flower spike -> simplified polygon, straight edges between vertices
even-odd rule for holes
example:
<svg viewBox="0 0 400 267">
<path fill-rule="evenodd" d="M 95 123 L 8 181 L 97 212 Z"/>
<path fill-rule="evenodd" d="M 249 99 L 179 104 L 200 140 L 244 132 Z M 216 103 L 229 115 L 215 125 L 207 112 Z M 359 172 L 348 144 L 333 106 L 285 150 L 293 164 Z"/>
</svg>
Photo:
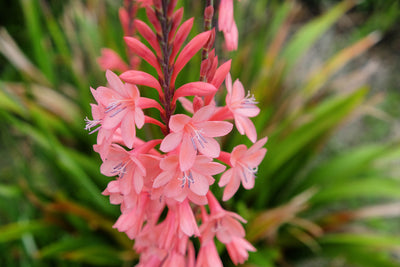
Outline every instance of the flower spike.
<svg viewBox="0 0 400 267">
<path fill-rule="evenodd" d="M 250 93 L 246 93 L 239 79 L 233 83 L 230 75 L 231 59 L 220 65 L 214 46 L 216 29 L 212 28 L 214 8 L 208 0 L 204 13 L 204 32 L 198 34 L 184 45 L 194 23 L 194 17 L 182 22 L 183 8 L 175 10 L 178 0 L 124 0 L 124 7 L 120 11 L 120 19 L 126 36 L 124 40 L 128 48 L 129 65 L 123 62 L 120 56 L 110 49 L 103 49 L 99 64 L 103 68 L 107 67 L 123 72 L 119 76 L 110 70 L 106 70 L 107 86 L 90 89 L 97 104 L 91 104 L 92 119 L 85 118 L 85 128 L 91 134 L 98 134 L 94 150 L 99 153 L 103 162 L 100 167 L 100 173 L 112 178 L 102 194 L 108 196 L 111 204 L 120 205 L 121 214 L 112 227 L 135 240 L 134 248 L 140 256 L 137 266 L 191 267 L 222 266 L 215 243 L 216 238 L 225 245 L 233 264 L 243 263 L 249 257 L 249 251 L 257 250 L 245 239 L 245 231 L 242 224 L 247 221 L 238 214 L 224 209 L 212 192 L 212 185 L 217 181 L 219 186 L 224 188 L 223 201 L 233 198 L 241 183 L 246 190 L 254 187 L 257 170 L 266 153 L 265 145 L 267 137 L 257 141 L 256 129 L 249 118 L 255 117 L 260 111 L 254 98 Z M 237 28 L 233 18 L 233 0 L 221 0 L 219 10 L 220 29 L 224 32 L 227 49 L 237 48 Z M 245 134 L 254 144 L 249 148 L 242 144 L 238 145 L 228 154 L 219 141 L 230 133 L 235 125 L 240 134 Z M 186 81 L 188 77 L 182 77 L 176 85 L 177 75 L 202 48 L 199 80 Z M 137 69 L 142 59 L 155 68 L 156 72 L 151 74 Z M 145 8 L 149 23 L 134 18 L 139 8 Z M 200 249 L 196 252 L 191 239 L 199 238 Z M 160 131 L 153 136 L 164 135 L 159 139 L 154 139 L 148 133 L 153 129 Z M 178 100 L 190 115 L 179 113 Z M 220 85 L 226 80 L 225 103 L 221 97 L 225 89 Z M 155 117 L 149 111 L 150 107 L 159 110 Z M 159 97 L 147 98 L 151 94 L 157 93 Z M 145 124 L 152 124 L 158 127 L 147 128 Z M 144 135 L 142 128 L 146 128 Z"/>
</svg>

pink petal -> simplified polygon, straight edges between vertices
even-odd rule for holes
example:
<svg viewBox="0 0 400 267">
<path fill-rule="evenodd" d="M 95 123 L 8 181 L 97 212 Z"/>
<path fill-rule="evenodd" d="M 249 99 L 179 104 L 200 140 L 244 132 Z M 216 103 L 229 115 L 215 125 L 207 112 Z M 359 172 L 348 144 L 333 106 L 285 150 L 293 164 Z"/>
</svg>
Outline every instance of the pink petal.
<svg viewBox="0 0 400 267">
<path fill-rule="evenodd" d="M 257 139 L 257 134 L 256 129 L 254 125 L 250 119 L 246 117 L 239 116 L 235 116 L 235 124 L 238 130 L 241 134 L 244 134 L 245 133 L 250 140 L 254 143 Z"/>
<path fill-rule="evenodd" d="M 101 51 L 101 55 L 97 60 L 98 63 L 103 70 L 106 70 L 111 69 L 109 70 L 125 71 L 129 68 L 128 67 L 127 65 L 116 52 L 111 49 L 106 48 L 102 48 Z"/>
<path fill-rule="evenodd" d="M 206 196 L 200 196 L 191 192 L 187 195 L 188 199 L 192 202 L 197 205 L 203 206 L 207 204 L 207 200 Z"/>
<path fill-rule="evenodd" d="M 111 89 L 106 87 L 101 86 L 94 90 L 92 91 L 93 95 L 98 103 L 106 107 L 107 106 L 116 99 L 121 99 L 123 98 L 120 94 L 115 91 Z"/>
<path fill-rule="evenodd" d="M 164 152 L 168 152 L 173 150 L 181 143 L 183 134 L 182 132 L 179 132 L 175 133 L 171 133 L 166 136 L 161 143 L 160 148 L 160 150 Z"/>
<path fill-rule="evenodd" d="M 161 57 L 161 50 L 157 40 L 157 38 L 156 36 L 149 26 L 144 22 L 140 20 L 136 19 L 134 20 L 134 24 L 137 30 L 156 52 L 157 57 Z"/>
<path fill-rule="evenodd" d="M 140 97 L 136 105 L 142 109 L 153 108 L 155 108 L 161 111 L 163 109 L 159 103 L 156 100 L 144 97 Z"/>
<path fill-rule="evenodd" d="M 120 188 L 121 194 L 126 195 L 127 195 L 131 192 L 133 184 L 133 169 L 130 165 L 130 168 L 127 168 L 126 173 L 120 181 Z"/>
<path fill-rule="evenodd" d="M 253 188 L 255 183 L 254 175 L 247 170 L 243 170 L 243 174 L 241 175 L 241 179 L 242 185 L 244 188 L 248 190 Z M 245 176 L 245 177 L 243 176 L 244 174 Z"/>
<path fill-rule="evenodd" d="M 219 186 L 222 187 L 228 184 L 234 177 L 231 176 L 234 175 L 233 171 L 235 170 L 232 168 L 224 172 L 220 179 L 218 183 Z"/>
<path fill-rule="evenodd" d="M 164 170 L 174 170 L 178 168 L 179 160 L 179 159 L 177 155 L 171 155 L 164 158 L 160 161 L 160 168 Z"/>
<path fill-rule="evenodd" d="M 178 98 L 178 99 L 184 109 L 189 112 L 193 114 L 194 113 L 193 104 L 191 101 L 184 97 L 182 97 Z"/>
<path fill-rule="evenodd" d="M 201 153 L 206 156 L 213 158 L 217 158 L 219 156 L 220 152 L 220 146 L 218 142 L 214 139 L 209 137 L 204 137 L 205 141 L 206 142 L 202 142 L 203 145 L 202 145 L 198 143 L 200 142 L 196 141 L 197 148 L 199 151 Z"/>
<path fill-rule="evenodd" d="M 121 122 L 125 116 L 128 112 L 128 111 L 129 110 L 125 109 L 123 110 L 122 110 L 117 113 L 112 113 L 116 111 L 110 111 L 111 114 L 107 114 L 103 120 L 102 125 L 103 128 L 108 129 L 112 129 L 118 126 Z"/>
<path fill-rule="evenodd" d="M 182 114 L 176 114 L 171 117 L 169 124 L 170 130 L 173 132 L 178 132 L 182 131 L 185 126 L 185 125 L 189 123 L 191 119 L 189 116 Z"/>
<path fill-rule="evenodd" d="M 213 78 L 211 82 L 216 88 L 219 88 L 229 73 L 231 66 L 231 60 L 229 60 L 223 64 L 217 69 Z M 230 80 L 229 86 L 232 87 L 232 81 Z M 228 85 L 228 82 L 227 83 Z"/>
<path fill-rule="evenodd" d="M 231 101 L 233 102 L 240 101 L 245 98 L 245 90 L 241 82 L 238 79 L 234 81 L 232 93 L 231 97 Z"/>
<path fill-rule="evenodd" d="M 232 123 L 227 122 L 223 121 L 205 121 L 207 122 L 203 122 L 196 124 L 196 128 L 197 127 L 202 130 L 203 134 L 209 137 L 215 137 L 224 136 L 228 134 L 232 129 L 233 127 Z"/>
<path fill-rule="evenodd" d="M 169 33 L 168 40 L 174 40 L 174 38 L 176 35 L 177 31 L 176 31 L 181 22 L 183 15 L 183 7 L 181 8 L 179 8 L 173 15 L 171 28 Z M 174 0 L 175 2 L 176 4 L 176 0 Z"/>
<path fill-rule="evenodd" d="M 133 181 L 135 190 L 138 195 L 142 190 L 144 182 L 143 181 L 143 176 L 139 173 L 141 172 L 135 171 L 133 177 Z"/>
<path fill-rule="evenodd" d="M 230 199 L 237 191 L 240 185 L 240 179 L 237 178 L 237 175 L 234 171 L 232 177 L 230 181 L 225 188 L 223 196 L 223 201 L 226 201 Z"/>
<path fill-rule="evenodd" d="M 227 76 L 226 74 L 225 82 L 226 88 L 228 92 L 228 94 L 230 94 L 231 96 L 232 92 L 232 79 L 230 73 L 228 72 Z"/>
<path fill-rule="evenodd" d="M 106 73 L 106 77 L 109 84 L 110 84 L 111 88 L 122 94 L 126 93 L 125 92 L 125 88 L 124 85 L 117 75 L 111 71 L 109 70 L 107 70 Z"/>
<path fill-rule="evenodd" d="M 151 75 L 147 73 L 140 71 L 132 70 L 130 70 L 125 72 L 120 75 L 120 78 L 126 82 L 133 84 L 143 85 L 149 87 L 154 88 L 160 93 L 162 93 L 162 90 L 158 80 Z"/>
<path fill-rule="evenodd" d="M 193 116 L 192 121 L 195 122 L 200 122 L 208 120 L 214 113 L 215 111 L 215 107 L 212 105 L 208 105 L 198 110 Z"/>
<path fill-rule="evenodd" d="M 196 221 L 191 208 L 188 201 L 183 201 L 179 206 L 179 207 L 180 229 L 189 237 L 193 235 L 200 236 L 200 233 L 196 223 Z"/>
<path fill-rule="evenodd" d="M 223 31 L 225 39 L 225 41 L 226 49 L 229 51 L 237 50 L 238 44 L 238 29 L 235 23 L 234 21 L 230 31 Z"/>
<path fill-rule="evenodd" d="M 136 135 L 135 120 L 134 113 L 132 112 L 127 112 L 126 115 L 122 121 L 121 126 L 121 132 L 122 138 L 125 144 L 128 148 L 132 149 L 133 145 Z"/>
<path fill-rule="evenodd" d="M 190 18 L 181 25 L 176 34 L 175 38 L 172 52 L 170 57 L 170 61 L 173 61 L 180 49 L 183 43 L 189 34 L 192 27 L 194 18 Z"/>
<path fill-rule="evenodd" d="M 211 33 L 211 31 L 207 31 L 199 34 L 196 36 L 183 48 L 176 61 L 174 71 L 171 79 L 171 83 L 174 84 L 177 76 L 182 69 L 186 64 L 204 45 L 208 40 Z"/>
<path fill-rule="evenodd" d="M 205 196 L 208 191 L 209 187 L 209 185 L 206 178 L 202 175 L 196 172 L 192 171 L 192 174 L 194 182 L 191 184 L 190 185 L 190 190 L 196 194 L 201 196 Z"/>
<path fill-rule="evenodd" d="M 141 129 L 143 126 L 145 121 L 144 114 L 142 110 L 140 108 L 136 107 L 135 110 L 134 115 L 135 113 L 135 119 L 134 119 L 136 124 L 139 129 Z"/>
<path fill-rule="evenodd" d="M 268 137 L 265 137 L 263 138 L 258 141 L 248 149 L 248 154 L 249 154 L 253 153 L 261 148 L 265 145 L 268 140 Z"/>
<path fill-rule="evenodd" d="M 264 158 L 267 151 L 264 147 L 263 149 L 258 150 L 257 152 L 253 153 L 249 156 L 245 158 L 246 162 L 249 166 L 254 168 L 258 166 L 262 161 Z"/>
<path fill-rule="evenodd" d="M 172 172 L 168 171 L 165 171 L 161 173 L 155 178 L 153 185 L 153 188 L 158 188 L 165 185 L 166 184 L 173 178 Z"/>
<path fill-rule="evenodd" d="M 131 50 L 133 52 L 144 59 L 146 61 L 152 66 L 154 67 L 159 75 L 159 76 L 163 76 L 163 75 L 156 57 L 150 49 L 141 42 L 135 38 L 133 37 L 124 37 L 124 39 L 126 43 Z"/>
<path fill-rule="evenodd" d="M 191 168 L 195 160 L 196 156 L 196 151 L 193 146 L 192 142 L 189 136 L 184 134 L 183 138 L 182 143 L 180 147 L 180 151 L 179 156 L 180 167 L 182 171 L 185 171 Z"/>
<path fill-rule="evenodd" d="M 229 31 L 231 28 L 234 21 L 233 14 L 233 0 L 221 0 L 219 8 L 219 12 L 218 25 L 220 31 Z"/>
<path fill-rule="evenodd" d="M 243 144 L 241 144 L 237 146 L 232 150 L 230 161 L 233 166 L 236 166 L 236 162 L 242 158 L 247 154 L 248 155 L 247 147 Z"/>
<path fill-rule="evenodd" d="M 184 84 L 184 85 L 180 87 L 175 91 L 174 96 L 172 102 L 173 100 L 174 104 L 179 97 L 190 96 L 195 96 L 195 95 L 199 96 L 203 96 L 215 93 L 218 89 L 213 85 L 209 83 L 201 82 L 192 82 L 190 83 Z"/>
<path fill-rule="evenodd" d="M 146 14 L 150 22 L 154 27 L 157 33 L 161 33 L 162 32 L 160 23 L 152 7 L 148 6 L 146 6 Z"/>
</svg>

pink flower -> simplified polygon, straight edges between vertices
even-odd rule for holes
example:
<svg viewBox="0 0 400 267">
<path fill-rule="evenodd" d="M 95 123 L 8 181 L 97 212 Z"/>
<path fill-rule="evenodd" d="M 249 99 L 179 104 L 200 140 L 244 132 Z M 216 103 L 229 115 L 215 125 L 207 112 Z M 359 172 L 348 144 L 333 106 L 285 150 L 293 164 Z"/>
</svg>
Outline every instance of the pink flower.
<svg viewBox="0 0 400 267">
<path fill-rule="evenodd" d="M 104 116 L 102 119 L 102 128 L 107 129 L 113 129 L 120 128 L 121 132 L 122 138 L 127 147 L 132 148 L 134 140 L 136 136 L 136 127 L 141 128 L 144 124 L 144 113 L 138 104 L 140 97 L 138 89 L 135 85 L 127 84 L 123 84 L 117 75 L 108 70 L 106 76 L 111 88 L 104 87 L 100 87 L 92 91 L 98 103 L 105 107 L 104 110 Z"/>
<path fill-rule="evenodd" d="M 232 237 L 236 236 L 239 237 L 245 237 L 245 231 L 239 221 L 246 222 L 242 217 L 237 214 L 233 212 L 229 212 L 223 209 L 210 191 L 207 195 L 208 203 L 210 210 L 210 216 L 206 217 L 203 215 L 204 221 L 200 228 L 202 238 L 202 242 L 206 243 L 212 240 L 215 235 L 220 242 L 226 244 L 232 241 Z"/>
<path fill-rule="evenodd" d="M 227 244 L 226 245 L 230 257 L 235 265 L 244 263 L 247 259 L 249 255 L 248 256 L 248 251 L 256 252 L 256 248 L 251 245 L 248 241 L 241 237 L 233 236 L 231 242 Z"/>
<path fill-rule="evenodd" d="M 144 184 L 144 179 L 147 173 L 146 169 L 154 170 L 154 161 L 158 161 L 153 156 L 144 154 L 141 153 L 140 149 L 135 149 L 129 152 L 114 143 L 111 147 L 107 157 L 101 166 L 101 173 L 107 176 L 119 176 L 119 180 L 120 190 L 121 194 L 126 195 L 130 193 L 132 189 L 138 194 L 142 191 Z"/>
<path fill-rule="evenodd" d="M 234 18 L 233 14 L 234 12 L 233 4 L 233 0 L 221 0 L 219 8 L 219 15 L 218 24 L 219 30 L 223 32 L 224 34 L 225 40 L 225 44 L 228 51 L 236 50 L 238 45 L 238 31 Z"/>
<path fill-rule="evenodd" d="M 128 70 L 128 66 L 114 50 L 107 48 L 102 48 L 101 51 L 101 55 L 97 60 L 98 64 L 100 65 L 101 69 L 106 70 L 111 69 L 109 70 L 114 70 L 123 72 Z"/>
<path fill-rule="evenodd" d="M 213 184 L 214 180 L 213 175 L 220 173 L 226 169 L 224 165 L 214 162 L 209 158 L 203 155 L 195 156 L 195 160 L 190 169 L 184 170 L 181 168 L 178 155 L 171 155 L 161 160 L 160 167 L 163 171 L 155 178 L 153 186 L 155 188 L 165 187 L 163 191 L 165 196 L 181 202 L 187 197 L 193 202 L 199 205 L 203 205 L 207 203 L 206 197 L 205 196 L 209 189 L 209 185 Z"/>
<path fill-rule="evenodd" d="M 250 189 L 254 187 L 255 179 L 255 174 L 259 165 L 263 159 L 265 155 L 267 150 L 263 147 L 267 141 L 267 136 L 257 142 L 251 147 L 249 149 L 244 145 L 239 145 L 234 148 L 231 154 L 230 163 L 232 167 L 223 174 L 218 184 L 221 187 L 226 186 L 223 197 L 223 201 L 230 199 L 237 191 L 241 181 L 244 188 Z"/>
<path fill-rule="evenodd" d="M 228 93 L 226 97 L 226 103 L 229 109 L 233 114 L 235 122 L 236 127 L 241 134 L 246 134 L 250 140 L 254 143 L 257 139 L 257 135 L 255 127 L 249 117 L 254 117 L 258 115 L 261 110 L 256 106 L 257 102 L 255 102 L 254 96 L 250 96 L 249 92 L 245 97 L 245 91 L 243 86 L 239 80 L 235 81 L 232 88 L 232 79 L 229 73 L 226 78 L 226 85 Z"/>
<path fill-rule="evenodd" d="M 196 265 L 196 267 L 223 267 L 222 263 L 215 245 L 214 241 L 213 240 L 209 242 L 208 242 L 201 246 L 198 255 Z"/>
<path fill-rule="evenodd" d="M 166 136 L 162 142 L 160 148 L 164 152 L 170 152 L 180 145 L 179 162 L 181 170 L 186 171 L 193 165 L 196 157 L 197 151 L 206 156 L 212 158 L 218 157 L 220 153 L 220 147 L 217 141 L 213 137 L 223 136 L 229 133 L 232 128 L 232 123 L 221 121 L 209 121 L 208 119 L 213 115 L 214 107 L 209 105 L 198 110 L 191 119 L 188 115 L 179 114 L 172 116 L 169 123 L 171 133 Z"/>
</svg>

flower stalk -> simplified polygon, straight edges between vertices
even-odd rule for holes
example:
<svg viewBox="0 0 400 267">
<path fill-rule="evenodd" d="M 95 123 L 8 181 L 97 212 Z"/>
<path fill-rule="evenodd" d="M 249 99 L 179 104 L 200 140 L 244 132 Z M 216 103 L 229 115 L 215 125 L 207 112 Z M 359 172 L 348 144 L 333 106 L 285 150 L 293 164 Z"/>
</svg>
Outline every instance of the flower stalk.
<svg viewBox="0 0 400 267">
<path fill-rule="evenodd" d="M 108 86 L 91 90 L 97 103 L 92 105 L 92 120 L 86 119 L 89 134 L 97 133 L 97 144 L 93 146 L 103 161 L 100 170 L 102 174 L 114 178 L 102 193 L 110 197 L 110 203 L 121 206 L 121 214 L 113 227 L 135 240 L 135 249 L 141 256 L 138 266 L 223 266 L 215 246 L 216 239 L 225 245 L 234 264 L 242 263 L 248 258 L 248 251 L 255 251 L 254 247 L 245 240 L 244 219 L 235 213 L 224 210 L 210 190 L 210 186 L 215 183 L 224 188 L 223 202 L 233 197 L 241 184 L 246 190 L 254 187 L 257 168 L 264 157 L 266 138 L 257 141 L 257 133 L 250 119 L 259 113 L 257 103 L 249 93 L 246 97 L 243 86 L 238 79 L 233 84 L 229 72 L 231 64 L 230 60 L 220 65 L 214 49 L 215 31 L 212 27 L 214 9 L 212 0 L 205 1 L 204 30 L 184 45 L 193 24 L 193 17 L 181 23 L 183 8 L 175 10 L 176 0 L 140 0 L 124 2 L 130 8 L 145 8 L 151 26 L 137 18 L 132 22 L 123 21 L 122 25 L 134 25 L 135 29 L 149 45 L 145 45 L 137 36 L 126 36 L 124 39 L 131 54 L 148 62 L 157 71 L 157 78 L 152 75 L 125 65 L 110 51 L 103 55 L 101 61 L 124 72 L 119 76 L 110 70 L 106 71 Z M 176 89 L 175 82 L 182 69 L 201 49 L 200 81 L 188 82 Z M 239 133 L 247 136 L 254 144 L 249 149 L 244 145 L 237 145 L 231 153 L 222 150 L 217 139 L 230 133 L 235 125 Z M 146 123 L 157 125 L 164 137 L 156 140 L 142 140 L 135 135 Z M 156 89 L 159 101 L 140 96 L 144 86 Z M 225 105 L 217 106 L 215 99 L 216 92 L 222 89 L 224 79 L 226 91 Z M 161 120 L 145 115 L 148 108 L 159 110 Z M 196 257 L 191 238 L 199 238 L 201 246 Z M 187 112 L 183 114 L 175 113 L 178 101 Z M 161 216 L 166 210 L 166 218 Z M 207 204 L 209 212 L 205 209 Z"/>
</svg>

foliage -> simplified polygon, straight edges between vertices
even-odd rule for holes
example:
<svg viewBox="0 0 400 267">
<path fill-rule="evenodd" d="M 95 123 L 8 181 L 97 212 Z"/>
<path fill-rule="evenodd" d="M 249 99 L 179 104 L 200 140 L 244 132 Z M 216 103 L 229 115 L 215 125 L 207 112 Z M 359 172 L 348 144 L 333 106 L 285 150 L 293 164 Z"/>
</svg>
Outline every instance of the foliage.
<svg viewBox="0 0 400 267">
<path fill-rule="evenodd" d="M 255 122 L 260 136 L 269 136 L 267 157 L 260 167 L 255 188 L 248 192 L 240 191 L 238 196 L 226 203 L 232 209 L 237 209 L 248 221 L 247 236 L 259 250 L 251 255 L 247 266 L 282 266 L 287 263 L 297 265 L 317 258 L 328 264 L 338 259 L 352 266 L 400 266 L 396 258 L 400 241 L 400 237 L 388 218 L 398 218 L 399 178 L 391 168 L 400 156 L 399 140 L 389 140 L 383 143 L 362 144 L 333 153 L 329 152 L 329 140 L 337 131 L 365 115 L 365 110 L 377 110 L 368 86 L 363 82 L 368 74 L 363 68 L 340 74 L 344 67 L 379 41 L 382 36 L 362 29 L 354 34 L 356 40 L 344 45 L 316 68 L 306 73 L 299 81 L 294 81 L 300 63 L 314 45 L 347 12 L 356 5 L 355 1 L 346 0 L 339 3 L 320 16 L 302 25 L 293 34 L 294 24 L 302 8 L 293 2 L 259 1 L 244 1 L 236 3 L 238 27 L 242 33 L 238 51 L 233 53 L 232 70 L 245 86 L 252 89 L 263 111 Z M 10 65 L 3 67 L 0 82 L 0 116 L 3 124 L 1 133 L 0 190 L 0 265 L 5 266 L 131 266 L 137 257 L 128 238 L 111 227 L 119 211 L 100 194 L 109 180 L 98 172 L 100 161 L 92 152 L 93 137 L 85 133 L 83 118 L 89 114 L 90 93 L 89 88 L 104 84 L 104 76 L 95 63 L 102 47 L 111 47 L 123 55 L 125 51 L 118 45 L 123 33 L 116 16 L 118 5 L 112 1 L 68 1 L 55 16 L 45 0 L 20 0 L 20 5 L 26 27 L 22 51 L 4 27 L 0 31 L 0 51 Z M 194 62 L 181 76 L 191 80 L 199 74 Z M 227 149 L 241 137 L 238 133 L 223 141 Z M 201 16 L 202 5 L 198 4 L 185 10 Z M 346 82 L 357 75 L 365 78 L 351 83 Z M 146 129 L 146 134 L 152 135 L 152 127 Z"/>
</svg>

